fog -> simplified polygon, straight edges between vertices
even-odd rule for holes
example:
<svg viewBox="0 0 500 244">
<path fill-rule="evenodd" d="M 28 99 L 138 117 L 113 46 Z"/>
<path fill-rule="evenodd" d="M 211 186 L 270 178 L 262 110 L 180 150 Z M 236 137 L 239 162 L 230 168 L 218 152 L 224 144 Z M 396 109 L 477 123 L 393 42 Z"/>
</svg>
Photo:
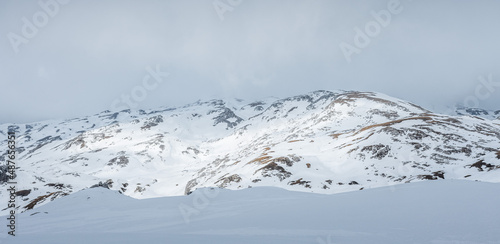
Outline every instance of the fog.
<svg viewBox="0 0 500 244">
<path fill-rule="evenodd" d="M 458 104 L 500 110 L 500 65 L 499 1 L 487 1 L 445 0 L 441 1 L 381 0 L 348 1 L 314 0 L 226 0 L 138 1 L 64 0 L 19 1 L 0 1 L 0 83 L 2 91 L 0 98 L 0 123 L 23 123 L 47 119 L 68 118 L 93 114 L 106 110 L 117 110 L 127 106 L 133 109 L 180 106 L 200 99 L 225 98 L 240 98 L 251 101 L 271 96 L 278 97 L 292 96 L 318 90 L 355 90 L 380 92 L 419 104 L 430 109 L 440 109 Z M 131 97 L 133 103 L 126 104 L 123 97 Z"/>
</svg>

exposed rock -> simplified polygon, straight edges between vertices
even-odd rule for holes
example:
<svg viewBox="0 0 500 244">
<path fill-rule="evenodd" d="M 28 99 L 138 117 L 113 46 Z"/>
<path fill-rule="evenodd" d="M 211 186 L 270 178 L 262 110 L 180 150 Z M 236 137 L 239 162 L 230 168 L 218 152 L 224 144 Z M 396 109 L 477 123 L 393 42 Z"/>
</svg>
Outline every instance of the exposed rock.
<svg viewBox="0 0 500 244">
<path fill-rule="evenodd" d="M 418 175 L 417 178 L 423 180 L 437 180 L 438 178 L 445 179 L 444 176 L 444 172 L 442 171 L 435 171 L 437 172 L 433 172 L 432 175 Z"/>
<path fill-rule="evenodd" d="M 294 162 L 287 157 L 279 157 L 274 159 L 270 162 L 280 163 L 290 167 L 294 165 L 293 164 Z"/>
<path fill-rule="evenodd" d="M 147 189 L 145 187 L 137 186 L 134 192 L 137 193 L 135 192 L 139 192 L 140 193 L 145 191 Z"/>
<path fill-rule="evenodd" d="M 103 187 L 101 188 L 111 189 L 113 185 L 113 180 L 109 179 L 105 182 L 100 181 L 100 182 L 96 184 L 91 186 L 90 188 Z"/>
<path fill-rule="evenodd" d="M 231 109 L 224 107 L 220 113 L 219 115 L 214 118 L 214 123 L 213 125 L 215 126 L 221 123 L 226 123 L 227 125 L 226 129 L 228 128 L 232 128 L 236 126 L 241 122 L 243 121 L 243 119 L 235 114 Z M 209 114 L 213 112 L 216 112 L 214 111 L 210 111 Z"/>
<path fill-rule="evenodd" d="M 159 115 L 151 117 L 146 120 L 141 128 L 142 130 L 146 130 L 150 129 L 150 128 L 158 125 L 158 124 L 163 122 L 163 117 L 162 115 Z"/>
<path fill-rule="evenodd" d="M 459 159 L 455 158 L 446 156 L 436 153 L 433 153 L 430 158 L 436 162 L 434 163 L 441 164 L 449 164 L 451 160 L 452 161 L 456 161 Z"/>
<path fill-rule="evenodd" d="M 114 158 L 108 161 L 110 162 L 106 165 L 112 166 L 110 165 L 117 165 L 123 167 L 124 167 L 129 164 L 129 159 L 125 156 L 119 156 Z"/>
<path fill-rule="evenodd" d="M 235 182 L 239 182 L 243 179 L 237 174 L 234 174 L 220 179 L 216 182 L 214 183 L 217 184 L 218 182 L 222 182 L 219 185 L 219 187 L 223 188 L 229 185 L 230 183 Z"/>
<path fill-rule="evenodd" d="M 21 196 L 23 197 L 29 195 L 31 193 L 31 189 L 27 189 L 29 190 L 23 190 L 17 191 L 15 195 L 17 196 Z"/>
<path fill-rule="evenodd" d="M 369 111 L 368 112 L 368 113 L 373 114 L 379 115 L 385 117 L 385 118 L 393 120 L 398 118 L 399 117 L 399 113 L 398 115 L 397 111 L 389 110 L 390 111 L 385 111 L 377 109 L 373 109 Z"/>
<path fill-rule="evenodd" d="M 46 145 L 58 140 L 62 140 L 60 136 L 52 137 L 53 136 L 48 136 L 36 141 L 36 146 L 32 149 L 30 149 L 28 153 L 32 153 Z"/>
<path fill-rule="evenodd" d="M 8 182 L 9 178 L 8 167 L 7 165 L 0 165 L 0 184 L 5 183 L 3 182 Z"/>
<path fill-rule="evenodd" d="M 484 115 L 488 115 L 488 111 L 484 110 L 485 109 L 473 108 L 468 108 L 465 110 L 468 114 L 478 116 Z"/>
<path fill-rule="evenodd" d="M 486 168 L 489 171 L 494 169 L 499 168 L 499 166 L 493 165 L 489 163 L 485 163 L 484 160 L 481 160 L 473 164 L 469 165 L 466 165 L 470 168 L 474 167 L 478 169 L 478 171 L 484 171 Z M 484 166 L 484 170 L 483 168 Z"/>
<path fill-rule="evenodd" d="M 62 183 L 47 183 L 49 184 L 45 184 L 45 186 L 54 187 L 52 188 L 58 189 L 62 189 L 67 187 Z"/>
<path fill-rule="evenodd" d="M 185 195 L 189 195 L 192 191 L 193 188 L 198 184 L 196 180 L 197 179 L 193 179 L 189 181 L 188 182 L 186 185 L 184 193 Z"/>
<path fill-rule="evenodd" d="M 270 162 L 272 163 L 269 163 L 265 166 L 255 171 L 256 174 L 259 171 L 261 171 L 263 177 L 270 177 L 275 176 L 277 177 L 282 181 L 287 178 L 291 176 L 291 173 L 287 171 L 282 167 L 278 165 L 274 162 Z"/>
<path fill-rule="evenodd" d="M 366 151 L 372 154 L 372 157 L 370 158 L 382 159 L 387 156 L 390 151 L 390 147 L 388 145 L 378 144 L 376 145 L 366 146 L 361 149 L 361 152 L 365 152 Z"/>
</svg>

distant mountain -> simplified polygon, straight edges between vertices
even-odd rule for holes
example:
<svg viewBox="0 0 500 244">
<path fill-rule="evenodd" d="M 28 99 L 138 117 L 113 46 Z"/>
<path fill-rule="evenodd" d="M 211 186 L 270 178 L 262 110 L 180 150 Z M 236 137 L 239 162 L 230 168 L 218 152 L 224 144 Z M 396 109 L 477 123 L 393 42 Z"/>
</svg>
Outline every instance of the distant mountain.
<svg viewBox="0 0 500 244">
<path fill-rule="evenodd" d="M 487 110 L 479 108 L 471 108 L 459 107 L 455 110 L 457 115 L 465 115 L 476 116 L 492 120 L 496 120 L 494 119 L 500 120 L 500 110 Z"/>
<path fill-rule="evenodd" d="M 105 112 L 91 116 L 61 121 L 45 121 L 37 123 L 0 125 L 0 135 L 5 139 L 9 127 L 16 131 L 18 159 L 17 180 L 19 190 L 23 190 L 18 199 L 24 210 L 89 187 L 103 187 L 113 189 L 134 198 L 185 195 L 200 187 L 216 187 L 238 189 L 261 186 L 274 186 L 296 191 L 323 193 L 337 193 L 417 181 L 443 179 L 463 179 L 493 182 L 500 182 L 500 122 L 472 116 L 452 116 L 433 113 L 416 105 L 378 93 L 349 91 L 318 91 L 289 98 L 247 102 L 240 100 L 219 100 L 201 101 L 181 107 L 146 111 L 135 111 Z M 4 170 L 0 170 L 0 182 L 5 185 Z M 7 140 L 2 140 L 0 148 L 7 148 Z M 0 156 L 2 162 L 6 157 L 6 152 Z M 2 190 L 1 197 L 7 197 Z"/>
</svg>

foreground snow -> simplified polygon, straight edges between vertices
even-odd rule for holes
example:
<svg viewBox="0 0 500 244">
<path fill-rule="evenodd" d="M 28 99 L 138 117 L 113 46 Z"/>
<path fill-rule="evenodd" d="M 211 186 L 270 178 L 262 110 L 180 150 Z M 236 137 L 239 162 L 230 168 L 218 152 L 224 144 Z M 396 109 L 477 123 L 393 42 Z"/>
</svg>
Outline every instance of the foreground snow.
<svg viewBox="0 0 500 244">
<path fill-rule="evenodd" d="M 199 189 L 189 196 L 171 197 L 137 200 L 103 188 L 88 189 L 56 200 L 36 209 L 18 215 L 17 237 L 6 236 L 3 232 L 0 240 L 4 243 L 176 243 L 271 243 L 275 244 L 306 243 L 494 243 L 500 243 L 500 184 L 457 180 L 443 180 L 411 183 L 394 186 L 330 195 L 286 191 L 278 188 L 264 187 L 234 191 L 223 189 Z"/>
</svg>

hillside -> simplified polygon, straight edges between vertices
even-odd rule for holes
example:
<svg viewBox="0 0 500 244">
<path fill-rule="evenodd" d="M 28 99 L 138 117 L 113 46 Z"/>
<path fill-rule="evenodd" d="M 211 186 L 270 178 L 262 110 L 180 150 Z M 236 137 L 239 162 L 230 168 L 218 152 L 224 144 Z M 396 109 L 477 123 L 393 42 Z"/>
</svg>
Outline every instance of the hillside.
<svg viewBox="0 0 500 244">
<path fill-rule="evenodd" d="M 461 179 L 495 182 L 500 182 L 500 121 L 471 116 L 452 116 L 437 114 L 413 104 L 378 93 L 346 91 L 317 91 L 312 93 L 281 99 L 268 99 L 263 101 L 221 100 L 201 101 L 178 108 L 162 108 L 157 110 L 105 112 L 91 116 L 61 121 L 46 121 L 28 124 L 0 124 L 0 134 L 4 139 L 9 128 L 17 133 L 17 188 L 24 191 L 18 197 L 21 212 L 63 196 L 94 186 L 106 187 L 137 199 L 167 196 L 182 196 L 202 187 L 218 187 L 230 189 L 243 189 L 251 187 L 272 186 L 294 191 L 321 193 L 338 193 L 418 181 L 442 179 Z M 0 142 L 0 148 L 7 148 L 6 139 Z M 5 174 L 4 168 L 0 173 L 0 181 Z M 0 158 L 4 162 L 6 151 Z M 2 191 L 2 199 L 8 196 Z"/>
</svg>

